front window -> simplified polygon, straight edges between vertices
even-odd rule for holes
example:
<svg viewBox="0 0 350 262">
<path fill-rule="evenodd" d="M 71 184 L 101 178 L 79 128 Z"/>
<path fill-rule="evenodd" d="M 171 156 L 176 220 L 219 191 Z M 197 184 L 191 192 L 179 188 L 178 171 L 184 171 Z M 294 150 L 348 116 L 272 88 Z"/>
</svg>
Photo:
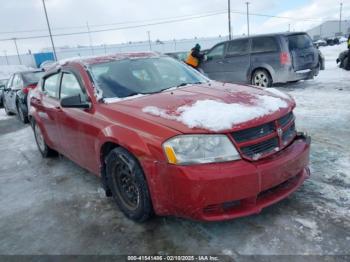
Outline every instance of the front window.
<svg viewBox="0 0 350 262">
<path fill-rule="evenodd" d="M 112 98 L 116 97 L 121 98 L 139 94 L 146 94 L 157 93 L 170 88 L 173 87 L 183 86 L 188 84 L 203 83 L 208 81 L 205 77 L 180 62 L 168 57 L 156 57 L 154 58 L 143 58 L 118 60 L 104 63 L 96 64 L 90 66 L 90 71 L 94 80 L 102 91 L 104 98 Z"/>
<path fill-rule="evenodd" d="M 216 46 L 208 52 L 207 56 L 208 60 L 223 58 L 224 54 L 224 49 L 225 45 L 224 44 L 220 44 Z"/>
<path fill-rule="evenodd" d="M 86 100 L 86 96 L 81 87 L 78 80 L 77 79 L 73 74 L 67 73 L 63 73 L 60 92 L 60 97 L 61 99 L 66 97 L 80 95 L 81 100 L 84 101 Z"/>
</svg>

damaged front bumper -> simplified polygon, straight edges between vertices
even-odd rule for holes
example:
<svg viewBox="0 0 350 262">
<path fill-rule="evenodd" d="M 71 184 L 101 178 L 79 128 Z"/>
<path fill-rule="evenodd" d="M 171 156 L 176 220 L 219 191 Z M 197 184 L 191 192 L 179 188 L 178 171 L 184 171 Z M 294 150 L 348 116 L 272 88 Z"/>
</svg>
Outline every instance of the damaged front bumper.
<svg viewBox="0 0 350 262">
<path fill-rule="evenodd" d="M 223 163 L 206 164 L 191 166 L 183 166 L 169 165 L 156 167 L 154 171 L 161 176 L 167 176 L 164 193 L 166 191 L 166 196 L 159 195 L 154 207 L 157 214 L 162 215 L 174 215 L 199 220 L 213 221 L 231 219 L 258 213 L 264 208 L 285 198 L 298 189 L 310 174 L 308 167 L 311 138 L 305 134 L 299 132 L 293 143 L 283 150 L 267 158 L 256 161 L 241 160 Z"/>
</svg>

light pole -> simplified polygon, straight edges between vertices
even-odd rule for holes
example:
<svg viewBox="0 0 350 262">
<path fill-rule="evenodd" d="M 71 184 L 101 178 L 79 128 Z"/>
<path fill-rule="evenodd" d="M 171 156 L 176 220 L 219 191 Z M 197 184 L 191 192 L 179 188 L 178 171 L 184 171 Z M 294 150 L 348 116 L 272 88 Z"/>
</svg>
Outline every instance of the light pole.
<svg viewBox="0 0 350 262">
<path fill-rule="evenodd" d="M 13 39 L 15 46 L 18 58 L 20 64 L 22 64 L 22 63 L 18 49 L 16 38 L 13 38 Z"/>
<path fill-rule="evenodd" d="M 249 20 L 249 4 L 251 3 L 247 2 L 246 3 L 247 17 L 247 31 L 248 37 L 250 35 Z"/>
<path fill-rule="evenodd" d="M 6 50 L 3 51 L 4 53 L 7 65 L 9 65 L 9 63 Z"/>
<path fill-rule="evenodd" d="M 151 40 L 150 31 L 147 31 L 149 45 L 150 52 L 152 49 Z"/>
<path fill-rule="evenodd" d="M 233 39 L 232 38 L 231 25 L 231 15 L 230 2 L 232 1 L 228 0 L 228 22 L 229 36 L 229 40 Z"/>
<path fill-rule="evenodd" d="M 339 33 L 341 36 L 342 31 L 341 30 L 342 16 L 342 8 L 343 4 L 341 1 L 340 6 L 340 12 L 339 27 Z"/>
<path fill-rule="evenodd" d="M 87 26 L 88 33 L 89 37 L 90 48 L 92 53 L 92 55 L 94 55 L 94 51 L 92 43 L 92 39 L 90 29 L 88 22 L 86 22 Z"/>
<path fill-rule="evenodd" d="M 54 60 L 57 61 L 57 57 L 55 47 L 53 40 L 52 33 L 51 34 L 51 29 L 49 21 L 47 12 L 45 2 L 45 0 L 42 0 L 43 5 L 46 19 L 47 24 L 49 32 L 51 42 L 54 55 Z"/>
</svg>

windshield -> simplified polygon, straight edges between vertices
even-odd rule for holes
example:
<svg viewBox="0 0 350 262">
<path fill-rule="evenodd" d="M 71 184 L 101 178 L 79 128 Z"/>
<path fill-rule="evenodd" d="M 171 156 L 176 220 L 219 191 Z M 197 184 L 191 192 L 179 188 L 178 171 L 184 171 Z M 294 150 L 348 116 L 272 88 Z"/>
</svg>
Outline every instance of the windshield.
<svg viewBox="0 0 350 262">
<path fill-rule="evenodd" d="M 28 72 L 22 73 L 24 81 L 27 83 L 31 84 L 38 83 L 41 77 L 43 76 L 44 72 L 40 71 L 36 72 Z"/>
<path fill-rule="evenodd" d="M 289 44 L 289 48 L 290 50 L 301 49 L 305 49 L 310 47 L 313 46 L 312 42 L 309 36 L 305 34 L 295 34 L 297 35 L 292 35 L 288 36 Z"/>
<path fill-rule="evenodd" d="M 190 84 L 209 82 L 205 77 L 183 64 L 170 57 L 157 57 L 155 58 L 149 58 L 127 59 L 92 65 L 90 67 L 90 71 L 94 80 L 103 92 L 103 97 L 108 98 L 117 97 L 121 98 L 139 94 L 148 94 L 160 92 L 169 88 L 179 86 Z"/>
</svg>

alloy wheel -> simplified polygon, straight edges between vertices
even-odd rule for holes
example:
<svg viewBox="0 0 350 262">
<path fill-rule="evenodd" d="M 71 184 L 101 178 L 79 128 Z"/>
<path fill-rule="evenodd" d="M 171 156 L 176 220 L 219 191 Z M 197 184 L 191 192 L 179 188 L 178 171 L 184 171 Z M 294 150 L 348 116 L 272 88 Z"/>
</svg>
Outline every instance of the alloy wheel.
<svg viewBox="0 0 350 262">
<path fill-rule="evenodd" d="M 258 72 L 254 75 L 253 82 L 254 85 L 262 87 L 268 87 L 268 84 L 269 80 L 267 75 L 266 74 L 266 73 L 260 71 Z"/>
</svg>

